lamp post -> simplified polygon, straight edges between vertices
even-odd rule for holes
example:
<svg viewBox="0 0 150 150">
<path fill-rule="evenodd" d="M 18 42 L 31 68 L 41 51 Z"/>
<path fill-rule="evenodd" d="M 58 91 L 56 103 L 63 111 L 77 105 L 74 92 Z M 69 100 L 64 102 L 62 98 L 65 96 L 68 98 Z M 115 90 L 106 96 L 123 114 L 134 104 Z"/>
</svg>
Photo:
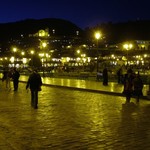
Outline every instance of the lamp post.
<svg viewBox="0 0 150 150">
<path fill-rule="evenodd" d="M 32 50 L 30 51 L 31 55 L 31 65 L 33 69 L 34 64 L 33 60 L 34 50 Z"/>
<path fill-rule="evenodd" d="M 44 66 L 48 67 L 47 62 L 47 58 L 48 60 L 49 54 L 47 52 L 45 55 L 46 61 L 46 65 Z"/>
<path fill-rule="evenodd" d="M 23 60 L 25 53 L 23 50 L 21 53 L 22 64 L 24 64 L 23 61 L 24 63 L 24 58 Z M 23 66 L 24 68 L 24 65 Z"/>
<path fill-rule="evenodd" d="M 17 49 L 16 47 L 13 48 L 14 56 L 14 68 L 16 65 L 16 61 L 15 63 L 16 59 L 16 55 Z"/>
<path fill-rule="evenodd" d="M 42 47 L 41 47 L 44 52 L 45 53 L 47 49 L 47 42 L 46 41 L 42 41 L 41 45 L 42 43 Z M 46 71 L 47 64 L 47 57 L 46 60 L 46 68 L 44 65 L 43 68 L 43 78 L 45 76 L 44 71 L 45 69 Z M 43 65 L 44 63 L 44 58 L 43 60 Z"/>
<path fill-rule="evenodd" d="M 124 44 L 123 47 L 127 52 L 127 66 L 128 64 L 128 51 L 132 49 L 133 45 L 130 43 L 126 44 Z"/>
<path fill-rule="evenodd" d="M 101 37 L 101 33 L 99 32 L 95 32 L 95 37 L 97 41 L 97 73 L 98 71 L 98 42 Z"/>
</svg>

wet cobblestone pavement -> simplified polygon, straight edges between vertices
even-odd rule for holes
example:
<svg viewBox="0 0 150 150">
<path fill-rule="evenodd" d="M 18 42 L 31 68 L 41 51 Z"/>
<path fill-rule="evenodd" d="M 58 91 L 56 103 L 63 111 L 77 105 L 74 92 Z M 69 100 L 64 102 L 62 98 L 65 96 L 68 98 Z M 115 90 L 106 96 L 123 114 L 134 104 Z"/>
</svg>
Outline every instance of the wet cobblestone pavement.
<svg viewBox="0 0 150 150">
<path fill-rule="evenodd" d="M 26 92 L 24 83 L 19 83 L 19 88 L 17 92 L 14 92 L 13 89 L 7 91 L 2 83 L 0 84 L 0 150 L 150 150 L 150 101 L 141 100 L 139 104 L 136 104 L 133 98 L 129 104 L 125 104 L 125 99 L 124 97 L 100 94 L 83 91 L 79 91 L 60 88 L 43 86 L 42 90 L 39 94 L 39 108 L 35 110 L 30 105 L 30 92 Z"/>
<path fill-rule="evenodd" d="M 78 90 L 88 91 L 93 92 L 107 94 L 113 95 L 124 96 L 122 95 L 123 89 L 123 84 L 119 84 L 116 82 L 110 82 L 109 81 L 108 86 L 103 86 L 103 84 L 102 82 L 98 82 L 95 80 L 89 80 L 73 79 L 62 78 L 58 78 L 42 77 L 43 84 L 46 85 L 50 86 L 70 88 Z M 147 92 L 149 88 L 148 85 L 144 85 L 143 90 L 143 99 L 148 99 L 147 96 Z M 20 78 L 20 81 L 25 82 L 27 81 L 28 77 L 24 75 L 23 74 Z"/>
</svg>

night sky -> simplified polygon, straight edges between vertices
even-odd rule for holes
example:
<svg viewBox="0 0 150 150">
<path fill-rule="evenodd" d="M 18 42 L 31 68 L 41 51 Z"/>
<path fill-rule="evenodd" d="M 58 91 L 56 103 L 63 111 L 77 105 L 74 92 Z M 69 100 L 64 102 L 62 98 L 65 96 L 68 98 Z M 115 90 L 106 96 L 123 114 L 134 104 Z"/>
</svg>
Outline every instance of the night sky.
<svg viewBox="0 0 150 150">
<path fill-rule="evenodd" d="M 84 28 L 99 24 L 105 22 L 122 22 L 142 19 L 140 20 L 146 19 L 150 19 L 150 14 L 149 10 L 150 8 L 150 4 L 149 0 L 141 0 L 143 1 L 135 0 L 41 0 L 4 0 L 6 1 L 1 1 L 0 8 L 0 23 L 5 23 L 19 21 L 27 19 L 36 19 L 51 18 L 55 18 L 64 19 L 70 21 L 80 27 L 84 29 Z"/>
</svg>

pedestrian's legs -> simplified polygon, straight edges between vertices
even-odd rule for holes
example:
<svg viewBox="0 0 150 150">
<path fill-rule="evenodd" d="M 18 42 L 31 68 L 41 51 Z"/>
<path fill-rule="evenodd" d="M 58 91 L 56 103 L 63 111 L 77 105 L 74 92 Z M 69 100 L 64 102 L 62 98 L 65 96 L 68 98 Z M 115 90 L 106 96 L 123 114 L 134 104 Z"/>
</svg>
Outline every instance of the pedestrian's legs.
<svg viewBox="0 0 150 150">
<path fill-rule="evenodd" d="M 34 93 L 35 95 L 34 104 L 34 108 L 37 109 L 38 108 L 37 104 L 38 106 L 38 93 L 37 89 Z"/>
<path fill-rule="evenodd" d="M 34 101 L 35 95 L 34 97 L 34 92 L 35 91 L 31 90 L 31 106 L 34 107 Z"/>
<path fill-rule="evenodd" d="M 8 82 L 9 82 L 7 78 L 6 79 L 6 88 L 9 88 L 8 85 L 9 87 Z"/>
<path fill-rule="evenodd" d="M 126 102 L 130 102 L 131 96 L 130 92 L 127 92 L 126 95 Z"/>
<path fill-rule="evenodd" d="M 6 88 L 10 89 L 10 78 L 8 76 L 6 79 Z"/>
<path fill-rule="evenodd" d="M 128 95 L 126 98 L 126 102 L 130 102 L 130 97 Z"/>
<path fill-rule="evenodd" d="M 13 82 L 14 86 L 14 91 L 18 90 L 18 80 L 14 80 Z"/>
<path fill-rule="evenodd" d="M 10 77 L 8 80 L 8 84 L 9 90 L 11 88 L 10 85 Z"/>
<path fill-rule="evenodd" d="M 18 80 L 16 80 L 15 83 L 15 90 L 18 90 Z"/>
<path fill-rule="evenodd" d="M 31 106 L 36 109 L 38 108 L 37 103 L 38 105 L 38 91 L 36 90 L 31 90 Z"/>
<path fill-rule="evenodd" d="M 139 96 L 136 97 L 136 101 L 138 104 L 139 100 Z"/>
<path fill-rule="evenodd" d="M 13 80 L 13 84 L 14 90 L 15 92 L 15 80 Z"/>
<path fill-rule="evenodd" d="M 118 75 L 118 83 L 120 83 L 120 75 Z"/>
</svg>

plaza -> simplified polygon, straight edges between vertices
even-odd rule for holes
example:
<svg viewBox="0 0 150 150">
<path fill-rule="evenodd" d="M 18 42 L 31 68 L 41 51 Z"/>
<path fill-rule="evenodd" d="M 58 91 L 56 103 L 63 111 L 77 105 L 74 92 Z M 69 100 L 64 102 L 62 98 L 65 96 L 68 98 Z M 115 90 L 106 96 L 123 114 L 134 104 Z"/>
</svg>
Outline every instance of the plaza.
<svg viewBox="0 0 150 150">
<path fill-rule="evenodd" d="M 102 86 L 102 83 L 94 81 L 78 80 L 70 80 L 70 85 L 68 80 L 58 79 L 43 79 L 44 84 L 40 93 L 39 91 L 39 106 L 36 110 L 30 107 L 30 92 L 25 89 L 27 77 L 21 76 L 18 91 L 14 93 L 13 89 L 6 89 L 4 83 L 0 82 L 0 113 L 1 111 L 0 124 L 1 131 L 0 138 L 0 149 L 5 150 L 82 150 L 131 150 L 149 150 L 150 144 L 149 142 L 150 138 L 150 132 L 149 128 L 150 124 L 150 101 L 147 99 L 141 99 L 138 105 L 133 97 L 130 104 L 125 104 L 125 98 L 119 93 L 120 87 L 116 88 L 116 94 L 112 91 L 116 85 L 112 83 L 106 87 Z M 100 87 L 99 92 L 93 89 L 97 85 Z M 105 93 L 101 94 L 103 90 Z"/>
</svg>

